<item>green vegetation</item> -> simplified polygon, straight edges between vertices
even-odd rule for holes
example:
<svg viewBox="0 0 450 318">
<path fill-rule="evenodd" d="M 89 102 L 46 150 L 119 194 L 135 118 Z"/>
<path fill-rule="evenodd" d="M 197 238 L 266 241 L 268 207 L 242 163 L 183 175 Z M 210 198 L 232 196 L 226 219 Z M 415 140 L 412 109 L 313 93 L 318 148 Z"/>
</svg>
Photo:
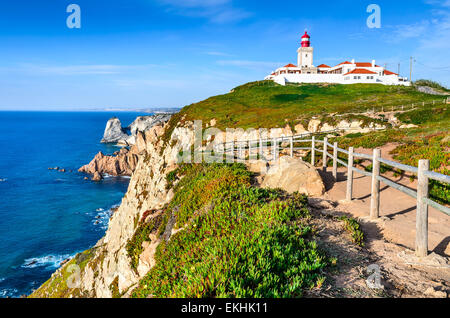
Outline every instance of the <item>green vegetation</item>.
<svg viewBox="0 0 450 318">
<path fill-rule="evenodd" d="M 367 134 L 354 134 L 336 138 L 340 148 L 347 148 L 351 146 L 356 148 L 361 147 L 369 149 L 383 146 L 388 143 L 397 143 L 399 144 L 391 153 L 394 159 L 402 163 L 417 167 L 419 159 L 430 159 L 430 170 L 444 174 L 449 174 L 450 160 L 450 110 L 446 107 L 441 106 L 432 108 L 424 106 L 412 111 L 405 112 L 398 115 L 399 120 L 403 122 L 418 125 L 416 128 L 404 129 L 389 129 L 384 131 L 374 132 Z M 442 204 L 450 204 L 450 185 L 435 181 L 430 182 L 430 197 L 438 202 Z M 385 165 L 384 172 L 392 169 Z M 366 167 L 370 170 L 370 166 Z"/>
<path fill-rule="evenodd" d="M 370 84 L 338 85 L 330 84 L 309 84 L 281 86 L 270 81 L 261 81 L 246 84 L 238 87 L 227 94 L 212 97 L 200 102 L 184 107 L 168 126 L 173 126 L 180 120 L 203 120 L 205 124 L 215 117 L 218 128 L 263 128 L 284 127 L 288 124 L 293 125 L 304 119 L 319 115 L 328 115 L 334 113 L 344 113 L 364 111 L 374 108 L 378 110 L 382 107 L 404 105 L 436 99 L 440 97 L 418 92 L 413 87 L 389 86 Z M 166 136 L 170 136 L 170 128 Z"/>
<path fill-rule="evenodd" d="M 340 220 L 344 221 L 345 225 L 345 229 L 350 233 L 353 241 L 356 245 L 360 246 L 364 246 L 364 234 L 359 223 L 353 218 L 345 216 L 343 216 L 339 218 Z"/>
<path fill-rule="evenodd" d="M 127 242 L 126 249 L 131 261 L 130 265 L 133 270 L 137 272 L 137 267 L 139 263 L 139 257 L 143 250 L 142 243 L 145 241 L 149 241 L 149 235 L 157 228 L 159 224 L 158 224 L 156 219 L 155 219 L 148 223 L 142 222 L 137 228 L 132 238 Z"/>
<path fill-rule="evenodd" d="M 112 294 L 112 298 L 120 298 L 121 296 L 118 285 L 119 276 L 116 276 L 115 278 L 109 286 L 110 289 Z"/>
<path fill-rule="evenodd" d="M 450 90 L 446 87 L 439 83 L 431 80 L 422 79 L 415 81 L 413 84 L 416 86 L 426 86 L 437 89 L 438 90 L 446 92 L 450 92 Z"/>
<path fill-rule="evenodd" d="M 78 265 L 81 273 L 94 255 L 94 249 L 90 249 L 78 254 L 71 260 L 62 267 L 60 271 L 53 276 L 43 284 L 28 297 L 31 298 L 67 298 L 72 295 L 74 297 L 79 297 L 83 296 L 78 288 L 74 289 L 69 288 L 67 285 L 68 280 L 74 279 L 76 276 L 76 271 L 73 270 L 73 265 Z"/>
<path fill-rule="evenodd" d="M 156 254 L 156 264 L 131 294 L 135 297 L 301 297 L 304 290 L 322 285 L 324 278 L 321 271 L 329 262 L 320 252 L 312 238 L 312 228 L 307 224 L 310 217 L 305 196 L 296 194 L 288 195 L 279 190 L 270 190 L 257 188 L 251 185 L 251 175 L 242 164 L 214 164 L 210 165 L 185 165 L 177 173 L 185 175 L 174 188 L 175 194 L 174 198 L 166 210 L 166 222 L 161 223 L 159 233 L 164 232 L 170 217 L 176 217 L 176 226 L 185 228 L 171 237 L 169 241 L 165 240 L 158 246 Z"/>
</svg>

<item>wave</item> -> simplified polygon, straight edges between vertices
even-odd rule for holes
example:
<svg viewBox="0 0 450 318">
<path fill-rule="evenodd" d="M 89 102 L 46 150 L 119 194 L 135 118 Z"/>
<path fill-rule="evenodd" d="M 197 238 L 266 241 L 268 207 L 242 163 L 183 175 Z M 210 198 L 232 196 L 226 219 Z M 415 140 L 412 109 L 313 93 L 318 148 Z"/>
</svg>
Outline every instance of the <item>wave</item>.
<svg viewBox="0 0 450 318">
<path fill-rule="evenodd" d="M 56 269 L 60 267 L 61 262 L 69 258 L 73 258 L 76 254 L 64 254 L 60 255 L 48 255 L 40 257 L 25 259 L 24 264 L 20 267 L 25 268 L 29 268 L 44 267 L 47 269 Z"/>
<path fill-rule="evenodd" d="M 8 289 L 4 289 L 0 290 L 0 298 L 12 297 L 16 297 L 18 292 L 18 290 L 14 288 L 6 288 Z"/>
<path fill-rule="evenodd" d="M 5 182 L 9 179 L 6 178 L 0 178 L 0 182 Z"/>
<path fill-rule="evenodd" d="M 116 204 L 112 206 L 107 210 L 100 208 L 96 210 L 97 214 L 92 221 L 92 225 L 98 226 L 103 230 L 107 230 L 109 223 L 109 221 L 115 209 L 116 210 L 120 205 L 121 204 Z"/>
</svg>

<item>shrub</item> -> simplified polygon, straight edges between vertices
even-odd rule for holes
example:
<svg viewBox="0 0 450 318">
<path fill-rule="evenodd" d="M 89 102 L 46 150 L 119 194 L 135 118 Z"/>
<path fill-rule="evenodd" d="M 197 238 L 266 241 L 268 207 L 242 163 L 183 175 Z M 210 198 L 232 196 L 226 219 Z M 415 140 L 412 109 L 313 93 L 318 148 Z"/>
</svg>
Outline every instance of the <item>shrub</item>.
<svg viewBox="0 0 450 318">
<path fill-rule="evenodd" d="M 280 190 L 261 189 L 251 186 L 251 175 L 242 164 L 213 164 L 211 165 L 191 165 L 185 172 L 185 176 L 175 187 L 175 196 L 167 210 L 166 215 L 176 214 L 177 226 L 185 229 L 173 235 L 168 242 L 164 241 L 158 246 L 155 257 L 157 263 L 142 280 L 137 288 L 132 292 L 132 297 L 146 297 L 150 295 L 157 297 L 300 297 L 304 290 L 323 284 L 322 270 L 328 263 L 311 237 L 311 229 L 306 222 L 310 215 L 306 206 L 307 200 L 305 196 L 297 194 L 289 195 Z"/>
<path fill-rule="evenodd" d="M 353 241 L 356 245 L 360 246 L 364 246 L 364 235 L 363 231 L 362 231 L 359 223 L 353 218 L 347 217 L 348 216 L 343 216 L 339 218 L 339 219 L 345 222 L 345 228 L 351 235 Z"/>
</svg>

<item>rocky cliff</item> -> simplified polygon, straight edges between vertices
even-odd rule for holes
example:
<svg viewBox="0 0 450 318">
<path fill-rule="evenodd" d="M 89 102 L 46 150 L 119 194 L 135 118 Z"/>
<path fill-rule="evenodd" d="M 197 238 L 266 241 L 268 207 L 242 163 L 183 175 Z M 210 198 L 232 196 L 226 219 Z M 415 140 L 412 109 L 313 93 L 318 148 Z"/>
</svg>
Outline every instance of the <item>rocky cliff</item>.
<svg viewBox="0 0 450 318">
<path fill-rule="evenodd" d="M 149 241 L 145 240 L 136 247 L 139 253 L 131 260 L 127 245 L 134 236 L 142 222 L 153 218 L 160 224 L 162 211 L 170 202 L 174 195 L 173 190 L 169 190 L 167 175 L 177 168 L 177 159 L 182 149 L 190 149 L 194 141 L 194 123 L 189 121 L 181 121 L 172 128 L 169 123 L 159 122 L 143 132 L 136 128 L 135 144 L 128 150 L 123 150 L 116 155 L 129 165 L 125 165 L 99 153 L 89 165 L 83 167 L 82 171 L 90 173 L 100 171 L 108 173 L 112 171 L 119 175 L 133 171 L 129 186 L 120 206 L 110 219 L 109 227 L 104 236 L 92 249 L 80 254 L 56 271 L 49 280 L 30 296 L 35 297 L 127 297 L 140 281 L 155 264 L 156 247 L 163 241 L 169 240 L 172 234 L 183 229 L 174 229 L 174 221 L 168 220 L 164 233 L 159 238 L 151 236 Z M 259 138 L 259 131 L 251 132 L 236 131 L 228 133 L 219 133 L 214 140 L 218 142 L 228 139 L 252 139 Z M 264 180 L 266 186 L 283 187 L 283 176 L 285 172 L 276 170 Z M 306 189 L 307 186 L 300 177 L 295 188 L 285 190 L 290 191 L 301 191 L 306 193 L 323 191 L 323 185 L 318 184 L 314 189 Z M 293 134 L 289 127 L 268 130 L 269 137 L 277 137 Z M 295 165 L 295 162 L 287 161 L 286 165 Z M 315 174 L 310 177 L 317 179 Z"/>
<path fill-rule="evenodd" d="M 165 123 L 170 119 L 171 115 L 169 114 L 155 114 L 157 115 L 145 116 L 141 116 L 137 117 L 135 121 L 127 127 L 123 128 L 119 119 L 116 117 L 111 118 L 107 123 L 104 133 L 104 135 L 101 141 L 103 143 L 116 143 L 120 145 L 130 146 L 135 144 L 138 132 L 143 132 L 157 125 L 160 125 Z"/>
<path fill-rule="evenodd" d="M 174 168 L 178 151 L 176 147 L 165 146 L 160 137 L 164 131 L 163 123 L 159 123 L 144 132 L 137 132 L 135 144 L 130 151 L 123 150 L 117 155 L 127 158 L 128 162 L 132 162 L 130 166 L 125 166 L 99 153 L 90 164 L 82 168 L 83 171 L 91 173 L 99 170 L 106 171 L 115 170 L 117 174 L 128 173 L 131 167 L 136 164 L 129 186 L 120 206 L 111 218 L 108 229 L 104 237 L 91 249 L 77 256 L 54 273 L 50 279 L 30 296 L 34 297 L 113 297 L 116 292 L 124 293 L 137 282 L 149 269 L 151 265 L 151 253 L 147 252 L 142 254 L 148 256 L 140 261 L 137 271 L 131 268 L 130 261 L 126 248 L 127 242 L 134 234 L 137 224 L 146 211 L 154 211 L 162 208 L 170 201 L 173 194 L 166 190 L 166 173 Z M 174 134 L 185 135 L 179 131 L 185 128 L 176 128 Z M 184 138 L 185 142 L 192 142 L 189 138 Z M 150 249 L 154 251 L 154 246 Z"/>
</svg>

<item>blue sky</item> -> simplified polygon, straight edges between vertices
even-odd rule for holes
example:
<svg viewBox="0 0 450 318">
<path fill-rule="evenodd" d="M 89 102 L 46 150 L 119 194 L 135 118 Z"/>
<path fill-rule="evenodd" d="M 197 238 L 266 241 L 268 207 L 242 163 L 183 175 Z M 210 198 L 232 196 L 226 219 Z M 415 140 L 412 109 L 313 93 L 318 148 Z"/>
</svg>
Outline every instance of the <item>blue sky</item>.
<svg viewBox="0 0 450 318">
<path fill-rule="evenodd" d="M 296 52 L 302 32 L 308 29 L 315 52 L 314 63 L 334 65 L 345 60 L 370 61 L 375 58 L 379 65 L 387 64 L 388 68 L 396 72 L 401 62 L 401 75 L 409 77 L 409 56 L 416 57 L 413 78 L 429 78 L 450 86 L 450 0 L 338 1 L 188 0 L 184 1 L 168 0 L 52 0 L 18 1 L 1 1 L 0 10 L 0 110 L 62 110 L 106 108 L 180 107 L 214 95 L 226 93 L 235 86 L 251 81 L 260 80 L 278 66 L 296 62 Z M 68 29 L 66 7 L 72 2 L 81 6 L 82 29 Z M 381 6 L 381 29 L 368 29 L 366 7 L 372 2 Z"/>
</svg>

